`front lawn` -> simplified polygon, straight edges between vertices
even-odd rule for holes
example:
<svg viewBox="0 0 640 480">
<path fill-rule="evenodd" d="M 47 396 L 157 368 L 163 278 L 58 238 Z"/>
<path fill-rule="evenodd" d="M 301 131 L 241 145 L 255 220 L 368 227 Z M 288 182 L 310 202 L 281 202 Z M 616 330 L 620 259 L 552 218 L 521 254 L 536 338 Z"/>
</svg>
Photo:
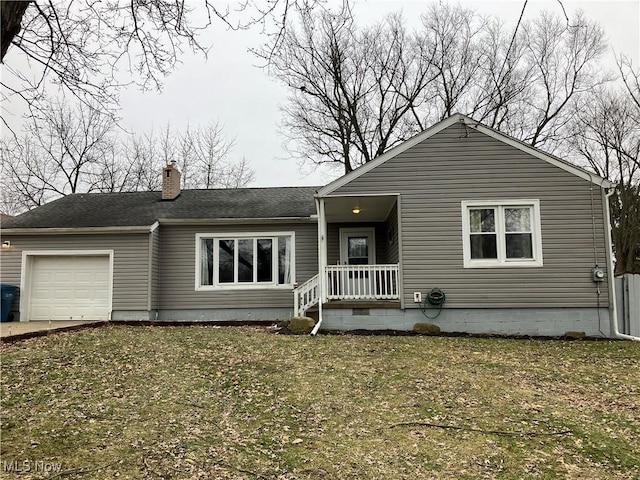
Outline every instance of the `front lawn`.
<svg viewBox="0 0 640 480">
<path fill-rule="evenodd" d="M 110 326 L 76 332 L 62 333 L 2 346 L 1 447 L 2 478 L 260 479 L 575 478 L 640 478 L 640 344 L 628 342 L 552 341 L 404 336 L 281 336 L 256 328 Z"/>
</svg>

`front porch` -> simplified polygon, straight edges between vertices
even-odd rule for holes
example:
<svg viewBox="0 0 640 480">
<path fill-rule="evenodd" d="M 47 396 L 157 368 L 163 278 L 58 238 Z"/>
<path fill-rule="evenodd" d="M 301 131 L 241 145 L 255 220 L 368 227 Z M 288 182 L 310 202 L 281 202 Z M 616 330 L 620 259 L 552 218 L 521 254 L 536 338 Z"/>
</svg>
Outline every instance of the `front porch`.
<svg viewBox="0 0 640 480">
<path fill-rule="evenodd" d="M 325 267 L 323 276 L 316 275 L 298 287 L 294 291 L 294 316 L 304 316 L 308 310 L 318 304 L 322 296 L 325 307 L 332 305 L 337 308 L 375 308 L 377 301 L 382 306 L 396 305 L 400 307 L 399 280 L 399 264 L 390 265 L 333 265 Z M 326 286 L 326 295 L 321 295 L 321 284 L 322 280 Z"/>
<path fill-rule="evenodd" d="M 364 302 L 371 305 L 382 304 L 387 307 L 390 301 L 399 308 L 401 300 L 400 233 L 398 222 L 399 195 L 369 195 L 365 196 L 338 196 L 317 199 L 318 215 L 319 274 L 315 276 L 294 290 L 295 316 L 303 315 L 311 308 L 318 304 L 320 312 L 324 306 L 348 303 L 342 308 L 358 308 L 357 304 Z"/>
</svg>

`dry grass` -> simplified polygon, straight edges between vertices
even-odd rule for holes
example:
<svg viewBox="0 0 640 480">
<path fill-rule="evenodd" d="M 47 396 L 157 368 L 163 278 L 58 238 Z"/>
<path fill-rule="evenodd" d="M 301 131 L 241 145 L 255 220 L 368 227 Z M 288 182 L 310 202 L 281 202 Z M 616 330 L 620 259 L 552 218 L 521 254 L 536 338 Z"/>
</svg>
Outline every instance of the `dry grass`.
<svg viewBox="0 0 640 480">
<path fill-rule="evenodd" d="M 344 336 L 282 336 L 251 328 L 177 327 L 107 327 L 34 339 L 2 347 L 2 467 L 36 461 L 61 462 L 61 472 L 48 474 L 48 478 L 218 479 L 495 478 L 640 478 L 640 345 L 624 342 L 576 342 L 430 337 Z M 3 478 L 46 478 L 43 472 L 2 473 Z"/>
</svg>

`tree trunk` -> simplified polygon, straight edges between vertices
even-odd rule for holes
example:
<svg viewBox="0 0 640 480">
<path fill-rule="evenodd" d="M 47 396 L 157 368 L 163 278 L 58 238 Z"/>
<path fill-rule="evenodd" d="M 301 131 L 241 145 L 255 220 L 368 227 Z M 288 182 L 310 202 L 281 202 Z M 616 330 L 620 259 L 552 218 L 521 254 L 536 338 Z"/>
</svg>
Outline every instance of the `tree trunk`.
<svg viewBox="0 0 640 480">
<path fill-rule="evenodd" d="M 27 1 L 10 1 L 2 0 L 0 3 L 0 8 L 1 30 L 0 34 L 1 50 L 1 54 L 0 61 L 3 62 L 4 58 L 13 39 L 21 31 L 21 22 L 26 9 L 31 2 Z"/>
</svg>

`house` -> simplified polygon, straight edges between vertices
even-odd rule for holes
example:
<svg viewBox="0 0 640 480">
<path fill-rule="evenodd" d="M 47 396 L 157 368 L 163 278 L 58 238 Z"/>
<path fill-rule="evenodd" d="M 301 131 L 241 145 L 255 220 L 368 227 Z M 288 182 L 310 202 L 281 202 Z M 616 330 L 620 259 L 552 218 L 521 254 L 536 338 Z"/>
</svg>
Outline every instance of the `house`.
<svg viewBox="0 0 640 480">
<path fill-rule="evenodd" d="M 179 171 L 169 164 L 163 171 L 163 192 L 70 195 L 3 222 L 2 239 L 10 244 L 2 250 L 2 282 L 20 285 L 19 320 L 89 319 L 181 321 L 218 320 L 275 320 L 315 311 L 321 329 L 412 329 L 416 322 L 436 323 L 444 332 L 490 333 L 524 335 L 561 335 L 568 331 L 582 331 L 591 336 L 613 337 L 616 333 L 608 204 L 611 182 L 489 128 L 458 113 L 324 187 L 259 188 L 180 191 Z"/>
</svg>

